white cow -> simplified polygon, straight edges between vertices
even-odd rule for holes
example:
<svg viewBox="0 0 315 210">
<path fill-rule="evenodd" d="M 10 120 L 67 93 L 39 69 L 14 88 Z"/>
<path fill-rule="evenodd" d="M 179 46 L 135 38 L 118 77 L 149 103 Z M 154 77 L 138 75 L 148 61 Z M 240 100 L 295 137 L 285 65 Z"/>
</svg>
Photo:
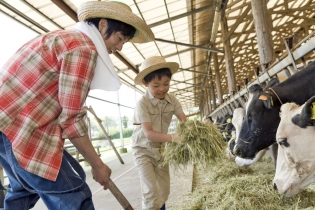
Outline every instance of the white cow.
<svg viewBox="0 0 315 210">
<path fill-rule="evenodd" d="M 242 108 L 235 108 L 233 112 L 232 123 L 235 129 L 236 130 L 231 132 L 231 136 L 232 136 L 228 143 L 228 145 L 226 149 L 226 156 L 231 160 L 235 160 L 236 156 L 232 153 L 234 146 L 236 142 L 235 142 L 236 140 L 241 127 L 242 121 L 243 123 L 244 109 Z"/>
<path fill-rule="evenodd" d="M 314 137 L 315 133 L 315 126 L 314 128 L 315 120 L 315 97 L 313 97 L 303 105 L 299 106 L 294 103 L 289 103 L 282 105 L 280 114 L 281 120 L 276 135 L 277 141 L 279 145 L 276 171 L 275 176 L 273 181 L 274 187 L 280 194 L 284 194 L 287 196 L 293 196 L 297 194 L 304 188 L 315 181 L 315 141 Z"/>
</svg>

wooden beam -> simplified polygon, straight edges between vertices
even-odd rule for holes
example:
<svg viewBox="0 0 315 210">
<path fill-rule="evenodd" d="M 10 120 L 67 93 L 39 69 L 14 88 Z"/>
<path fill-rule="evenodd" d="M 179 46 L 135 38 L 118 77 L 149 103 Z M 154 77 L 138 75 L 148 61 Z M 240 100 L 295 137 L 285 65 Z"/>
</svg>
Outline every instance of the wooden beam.
<svg viewBox="0 0 315 210">
<path fill-rule="evenodd" d="M 228 33 L 225 38 L 224 41 L 225 43 L 226 41 L 226 40 L 230 38 L 230 37 L 234 32 L 235 30 L 240 24 L 248 14 L 251 9 L 251 7 L 252 6 L 248 5 L 244 12 L 242 14 L 237 20 L 234 24 L 230 29 L 228 32 Z"/>
</svg>

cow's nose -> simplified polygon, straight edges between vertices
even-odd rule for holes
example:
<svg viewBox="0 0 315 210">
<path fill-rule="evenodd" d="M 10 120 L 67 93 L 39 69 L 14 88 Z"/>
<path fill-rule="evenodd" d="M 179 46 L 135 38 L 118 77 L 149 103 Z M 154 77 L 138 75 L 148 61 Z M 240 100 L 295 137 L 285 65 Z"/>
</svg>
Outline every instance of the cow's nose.
<svg viewBox="0 0 315 210">
<path fill-rule="evenodd" d="M 276 183 L 274 183 L 273 186 L 273 188 L 277 191 L 278 191 Z"/>
<path fill-rule="evenodd" d="M 235 146 L 233 151 L 235 155 L 239 156 L 241 153 L 241 152 L 238 146 L 237 145 Z"/>
</svg>

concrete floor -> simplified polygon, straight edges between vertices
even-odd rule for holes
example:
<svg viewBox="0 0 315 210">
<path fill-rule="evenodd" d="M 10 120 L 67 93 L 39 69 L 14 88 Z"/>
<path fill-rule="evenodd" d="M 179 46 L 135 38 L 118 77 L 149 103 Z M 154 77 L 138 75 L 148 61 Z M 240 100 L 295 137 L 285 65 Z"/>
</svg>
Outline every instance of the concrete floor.
<svg viewBox="0 0 315 210">
<path fill-rule="evenodd" d="M 137 170 L 134 164 L 134 160 L 132 155 L 130 146 L 126 146 L 128 153 L 120 154 L 125 164 L 121 164 L 114 151 L 107 152 L 102 154 L 101 158 L 112 170 L 111 179 L 129 202 L 135 210 L 141 210 L 141 195 L 140 182 Z M 175 173 L 171 167 L 171 194 L 166 204 L 167 210 L 176 210 L 180 209 L 180 200 L 189 194 L 192 189 L 192 185 L 193 167 L 189 165 L 185 170 L 181 170 Z M 119 210 L 123 209 L 119 203 L 109 190 L 104 191 L 100 185 L 93 180 L 90 170 L 91 169 L 87 162 L 83 161 L 80 163 L 86 171 L 87 183 L 91 189 L 93 196 L 94 205 L 96 210 Z M 42 200 L 39 200 L 33 209 L 36 210 L 45 210 L 47 209 Z"/>
</svg>

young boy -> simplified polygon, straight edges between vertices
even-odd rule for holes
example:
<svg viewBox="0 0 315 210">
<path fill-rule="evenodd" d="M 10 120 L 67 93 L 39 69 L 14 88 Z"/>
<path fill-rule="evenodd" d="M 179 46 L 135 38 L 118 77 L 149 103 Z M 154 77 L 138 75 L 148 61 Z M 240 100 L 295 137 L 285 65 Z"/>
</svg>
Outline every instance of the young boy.
<svg viewBox="0 0 315 210">
<path fill-rule="evenodd" d="M 170 184 L 169 165 L 160 166 L 163 160 L 161 155 L 161 151 L 164 145 L 163 142 L 172 142 L 174 134 L 167 134 L 169 126 L 174 115 L 181 121 L 185 121 L 186 117 L 178 100 L 172 94 L 168 94 L 172 75 L 177 71 L 179 67 L 178 63 L 172 62 L 166 62 L 165 59 L 159 56 L 154 56 L 145 60 L 140 67 L 140 72 L 135 79 L 135 84 L 143 85 L 147 88 L 146 92 L 136 104 L 135 111 L 134 124 L 137 125 L 132 136 L 132 143 L 133 153 L 140 178 L 142 194 L 142 206 L 143 210 L 150 210 L 165 209 L 165 204 L 170 192 Z M 180 135 L 176 133 L 175 135 Z"/>
</svg>

